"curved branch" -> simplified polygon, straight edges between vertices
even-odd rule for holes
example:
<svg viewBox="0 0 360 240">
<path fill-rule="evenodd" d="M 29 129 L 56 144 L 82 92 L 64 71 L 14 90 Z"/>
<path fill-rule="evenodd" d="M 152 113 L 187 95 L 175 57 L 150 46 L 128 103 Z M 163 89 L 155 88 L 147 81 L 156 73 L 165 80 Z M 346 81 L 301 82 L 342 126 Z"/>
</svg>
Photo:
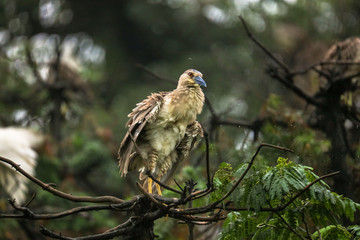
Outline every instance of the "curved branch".
<svg viewBox="0 0 360 240">
<path fill-rule="evenodd" d="M 242 23 L 246 33 L 249 38 L 259 47 L 275 62 L 287 73 L 289 73 L 289 69 L 286 64 L 282 62 L 282 61 L 278 59 L 262 44 L 255 38 L 249 30 L 248 26 L 243 17 L 239 16 L 239 20 L 240 19 Z"/>
<path fill-rule="evenodd" d="M 256 157 L 260 151 L 262 147 L 268 147 L 278 149 L 284 151 L 293 152 L 293 150 L 282 147 L 277 146 L 265 143 L 261 143 L 263 144 L 260 144 L 247 167 L 244 172 L 238 180 L 228 192 L 219 200 L 213 203 L 212 206 L 215 206 L 223 201 L 229 196 L 232 194 L 232 193 L 237 187 L 241 182 L 248 172 L 252 166 L 254 162 Z"/>
<path fill-rule="evenodd" d="M 167 207 L 161 203 L 159 202 L 151 195 L 146 191 L 145 190 L 137 181 L 136 184 L 141 193 L 145 196 L 152 202 L 156 205 L 161 209 L 165 211 L 169 210 L 168 209 L 168 207 Z"/>
<path fill-rule="evenodd" d="M 294 74 L 290 72 L 288 66 L 278 59 L 262 44 L 253 36 L 249 29 L 245 20 L 240 16 L 239 16 L 248 37 L 260 48 L 284 71 L 284 76 L 280 76 L 277 71 L 277 69 L 273 70 L 274 71 L 269 72 L 269 76 L 270 76 L 276 79 L 286 87 L 293 91 L 294 93 L 305 100 L 309 103 L 318 107 L 324 107 L 323 105 L 314 98 L 308 95 L 294 84 L 293 82 L 293 78 Z M 315 67 L 311 68 L 315 70 Z"/>
<path fill-rule="evenodd" d="M 168 190 L 176 193 L 182 195 L 182 192 L 167 185 L 155 178 L 150 172 L 151 171 L 147 171 L 146 173 L 148 176 L 149 177 L 156 183 L 160 185 L 162 187 Z"/>
<path fill-rule="evenodd" d="M 178 214 L 183 215 L 199 214 L 208 212 L 216 208 L 218 204 L 222 202 L 233 193 L 233 192 L 238 186 L 246 175 L 252 166 L 254 162 L 256 157 L 260 151 L 262 147 L 268 147 L 278 149 L 284 151 L 293 152 L 292 150 L 287 148 L 281 147 L 274 145 L 265 143 L 261 143 L 263 144 L 260 144 L 244 172 L 228 192 L 220 199 L 215 202 L 205 206 L 196 208 L 176 209 L 169 209 L 169 212 Z"/>
<path fill-rule="evenodd" d="M 171 79 L 164 77 L 158 75 L 152 71 L 148 68 L 141 64 L 138 63 L 134 65 L 136 66 L 136 67 L 144 71 L 155 79 L 158 80 L 159 80 L 169 83 L 175 83 L 175 84 L 178 82 Z"/>
<path fill-rule="evenodd" d="M 268 212 L 281 211 L 283 210 L 291 204 L 304 193 L 313 185 L 318 182 L 326 178 L 334 176 L 340 173 L 340 171 L 339 171 L 324 175 L 318 178 L 306 186 L 299 192 L 290 199 L 289 201 L 282 205 L 278 206 L 274 208 L 260 208 L 260 211 L 264 212 Z M 215 207 L 218 209 L 221 209 L 229 211 L 255 211 L 255 209 L 254 208 L 242 207 L 235 207 L 219 205 Z"/>
<path fill-rule="evenodd" d="M 292 232 L 298 237 L 303 240 L 305 240 L 305 238 L 294 229 L 282 216 L 278 211 L 274 211 L 277 216 L 278 216 L 291 232 Z M 268 201 L 269 206 L 272 208 L 271 203 Z"/>
<path fill-rule="evenodd" d="M 55 239 L 66 240 L 94 240 L 111 239 L 118 236 L 124 235 L 131 231 L 133 229 L 131 226 L 123 228 L 118 229 L 113 231 L 101 233 L 102 234 L 96 234 L 87 236 L 77 237 L 68 237 L 62 236 L 62 233 L 58 234 L 45 228 L 46 227 L 41 226 L 40 232 L 44 235 Z M 130 219 L 127 221 L 131 221 Z"/>
<path fill-rule="evenodd" d="M 78 197 L 80 196 L 74 196 L 70 194 L 60 191 L 52 187 L 51 184 L 47 184 L 36 178 L 25 171 L 19 165 L 7 158 L 0 156 L 0 161 L 4 162 L 10 165 L 14 168 L 20 173 L 31 181 L 43 188 L 45 190 L 59 197 L 70 201 L 77 202 L 84 202 L 101 203 L 105 202 L 118 203 L 122 203 L 125 201 L 121 199 L 113 196 L 102 196 L 96 197 L 84 196 Z"/>
<path fill-rule="evenodd" d="M 83 212 L 96 211 L 104 210 L 121 211 L 127 211 L 132 208 L 132 206 L 136 203 L 138 198 L 134 198 L 123 203 L 117 204 L 101 205 L 85 206 L 73 208 L 68 210 L 56 213 L 39 214 L 35 213 L 28 208 L 24 207 L 16 206 L 13 201 L 9 201 L 13 208 L 18 211 L 22 212 L 22 214 L 0 214 L 0 218 L 8 218 L 23 219 L 42 220 L 46 220 L 62 218 L 68 216 L 79 213 Z"/>
</svg>

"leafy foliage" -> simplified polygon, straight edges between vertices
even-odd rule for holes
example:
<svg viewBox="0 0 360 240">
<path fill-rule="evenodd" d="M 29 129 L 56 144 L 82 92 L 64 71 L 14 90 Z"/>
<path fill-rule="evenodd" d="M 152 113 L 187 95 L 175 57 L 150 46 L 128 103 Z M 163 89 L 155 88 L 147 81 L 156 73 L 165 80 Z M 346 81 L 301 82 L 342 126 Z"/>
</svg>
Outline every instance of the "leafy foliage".
<svg viewBox="0 0 360 240">
<path fill-rule="evenodd" d="M 356 240 L 360 239 L 360 226 L 356 225 L 348 227 L 348 229 L 353 236 L 355 240 Z"/>
<path fill-rule="evenodd" d="M 340 225 L 330 225 L 319 230 L 312 235 L 313 239 L 321 239 L 327 240 L 334 239 L 341 239 L 339 240 L 346 239 L 350 239 L 352 238 L 352 234 L 344 227 Z M 321 238 L 320 237 L 321 234 Z"/>
<path fill-rule="evenodd" d="M 360 209 L 360 204 L 356 203 L 350 199 L 331 191 L 326 183 L 321 180 L 312 185 L 310 188 L 306 189 L 309 184 L 319 178 L 310 167 L 295 163 L 285 158 L 279 157 L 277 161 L 277 165 L 273 167 L 269 166 L 262 167 L 252 166 L 250 174 L 246 175 L 241 185 L 231 196 L 234 206 L 239 207 L 245 207 L 243 211 L 230 213 L 223 225 L 224 229 L 221 235 L 221 239 L 244 239 L 250 237 L 253 239 L 298 239 L 297 233 L 305 238 L 311 231 L 314 239 L 328 239 L 352 239 L 353 235 L 358 234 L 360 227 L 354 226 L 348 229 L 343 226 L 337 224 L 343 216 L 353 222 L 355 212 Z M 222 164 L 221 167 L 215 175 L 216 189 L 214 195 L 223 195 L 229 188 L 232 184 L 230 180 L 234 177 L 237 179 L 241 176 L 248 164 L 244 164 L 238 167 L 233 176 L 229 175 L 229 170 L 224 176 L 224 169 L 232 169 L 228 164 Z M 297 198 L 293 197 L 305 189 L 304 193 Z M 319 231 L 313 227 L 322 227 Z"/>
<path fill-rule="evenodd" d="M 223 195 L 223 193 L 227 191 L 229 186 L 230 186 L 231 181 L 231 177 L 233 173 L 231 164 L 227 163 L 221 163 L 219 167 L 219 170 L 215 173 L 214 180 L 214 185 L 215 191 L 212 193 L 210 197 L 211 201 L 215 201 L 220 199 Z"/>
<path fill-rule="evenodd" d="M 329 151 L 331 144 L 329 140 L 324 138 L 314 131 L 305 123 L 305 119 L 303 117 L 303 112 L 295 110 L 287 106 L 284 99 L 274 94 L 270 94 L 270 95 L 263 107 L 264 114 L 268 119 L 262 128 L 263 137 L 262 141 L 277 145 L 281 145 L 287 142 L 287 146 L 300 155 L 295 159 L 290 160 L 296 161 L 313 166 L 316 170 L 318 168 L 318 164 L 322 166 L 320 169 L 329 164 L 329 156 L 325 153 Z M 272 155 L 266 155 L 269 157 Z"/>
<path fill-rule="evenodd" d="M 237 119 L 256 119 L 264 96 L 268 96 L 269 92 L 284 94 L 285 90 L 274 84 L 259 70 L 267 61 L 262 52 L 255 49 L 239 28 L 238 15 L 243 15 L 262 40 L 266 39 L 266 45 L 283 56 L 285 61 L 296 65 L 296 59 L 301 59 L 299 68 L 317 61 L 321 54 L 314 54 L 314 43 L 323 49 L 336 39 L 358 34 L 360 30 L 357 23 L 360 10 L 358 1 L 287 1 L 283 0 L 267 1 L 229 1 L 225 0 L 213 1 L 111 1 L 106 4 L 96 0 L 85 6 L 81 1 L 57 1 L 2 1 L 0 19 L 0 90 L 0 125 L 34 126 L 49 134 L 55 94 L 35 81 L 35 77 L 26 61 L 24 47 L 37 35 L 46 36 L 47 41 L 38 46 L 43 56 L 34 56 L 37 62 L 44 57 L 52 59 L 56 53 L 49 48 L 52 42 L 69 38 L 75 40 L 76 46 L 74 53 L 83 65 L 80 75 L 94 92 L 91 108 L 87 110 L 84 103 L 74 96 L 62 104 L 63 125 L 61 126 L 64 138 L 60 145 L 65 145 L 66 153 L 65 159 L 58 159 L 55 153 L 39 159 L 37 177 L 47 182 L 58 184 L 60 189 L 76 194 L 112 194 L 123 197 L 133 196 L 136 190 L 129 180 L 120 180 L 115 166 L 116 148 L 123 134 L 126 115 L 140 98 L 150 92 L 169 89 L 168 82 L 152 80 L 135 66 L 135 62 L 144 64 L 155 72 L 175 80 L 182 69 L 195 67 L 203 72 L 209 85 L 207 96 L 213 104 L 216 112 Z M 257 239 L 296 237 L 275 214 L 261 213 L 261 207 L 279 206 L 316 178 L 311 169 L 285 161 L 282 167 L 253 166 L 237 191 L 231 197 L 235 204 L 255 211 L 234 212 L 225 223 L 224 236 L 228 233 L 231 239 L 250 237 Z M 270 99 L 260 115 L 268 119 L 260 131 L 261 141 L 274 144 L 286 145 L 300 155 L 298 159 L 288 157 L 292 161 L 312 166 L 317 172 L 326 171 L 329 160 L 326 154 L 330 146 L 330 142 L 307 127 L 302 112 L 287 108 L 282 98 L 270 93 Z M 321 233 L 331 232 L 330 237 L 340 228 L 336 221 L 341 216 L 347 216 L 351 221 L 358 205 L 350 200 L 331 192 L 324 183 L 315 185 L 280 214 L 300 233 L 304 234 L 303 214 L 310 228 L 316 225 L 320 227 L 336 226 Z M 238 165 L 243 158 L 238 154 L 249 155 L 253 153 L 251 140 L 252 130 L 245 130 L 244 134 L 231 128 L 231 133 L 221 134 L 216 143 L 211 144 L 212 161 L 237 162 L 231 166 L 223 164 L 215 177 L 216 190 L 208 201 L 214 201 L 231 187 L 233 180 L 241 176 L 247 165 Z M 113 224 L 102 223 L 108 216 L 92 217 L 98 224 L 84 222 L 77 218 L 55 229 L 65 229 L 75 235 Z M 41 212 L 56 206 L 61 210 L 70 207 L 44 191 L 38 190 L 36 200 L 32 204 Z M 190 177 L 198 183 L 196 188 L 203 189 L 206 184 L 203 180 L 204 170 L 198 167 L 185 167 L 177 179 L 181 185 Z M 19 239 L 19 227 L 14 219 L 0 223 L 0 238 Z M 106 126 L 114 136 L 102 136 L 102 142 L 95 132 Z M 175 239 L 171 229 L 175 227 L 160 224 L 169 239 Z M 358 239 L 360 235 L 359 226 L 353 226 L 346 229 Z M 311 93 L 316 82 L 311 79 L 311 86 L 300 80 L 301 86 Z M 286 103 L 292 106 L 298 105 L 298 100 L 285 95 Z M 256 162 L 263 163 L 275 155 L 271 153 L 259 157 Z M 240 153 L 233 145 L 240 138 L 240 148 L 247 150 Z M 93 124 L 86 124 L 85 114 L 93 120 Z M 245 231 L 239 229 L 239 236 L 231 233 L 240 226 Z M 229 102 L 236 102 L 232 109 L 227 109 Z M 360 146 L 354 155 L 360 156 Z M 101 49 L 97 48 L 95 42 L 102 44 Z M 206 30 L 199 35 L 199 27 Z M 193 206 L 198 206 L 200 200 L 196 200 Z M 37 224 L 49 225 L 46 221 Z M 43 9 L 55 9 L 49 12 Z"/>
</svg>

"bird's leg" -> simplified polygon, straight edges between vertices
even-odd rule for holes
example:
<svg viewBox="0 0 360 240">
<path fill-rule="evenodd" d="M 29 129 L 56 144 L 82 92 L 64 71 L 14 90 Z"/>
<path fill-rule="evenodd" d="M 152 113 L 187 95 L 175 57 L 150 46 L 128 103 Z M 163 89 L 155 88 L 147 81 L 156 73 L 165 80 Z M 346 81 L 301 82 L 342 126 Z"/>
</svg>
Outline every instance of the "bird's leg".
<svg viewBox="0 0 360 240">
<path fill-rule="evenodd" d="M 147 180 L 148 182 L 148 191 L 151 195 L 152 193 L 152 180 L 149 176 Z"/>
<path fill-rule="evenodd" d="M 158 195 L 162 196 L 162 191 L 161 193 L 160 185 L 156 183 L 156 187 L 158 194 Z M 160 182 L 161 178 L 161 177 L 159 177 L 158 179 Z"/>
<path fill-rule="evenodd" d="M 157 155 L 156 151 L 151 151 L 151 153 L 149 155 L 149 159 L 150 159 L 148 168 L 150 173 L 152 174 L 154 172 L 156 165 L 156 164 L 158 157 L 158 153 Z M 151 195 L 152 193 L 152 179 L 150 178 L 148 178 L 148 191 Z"/>
</svg>

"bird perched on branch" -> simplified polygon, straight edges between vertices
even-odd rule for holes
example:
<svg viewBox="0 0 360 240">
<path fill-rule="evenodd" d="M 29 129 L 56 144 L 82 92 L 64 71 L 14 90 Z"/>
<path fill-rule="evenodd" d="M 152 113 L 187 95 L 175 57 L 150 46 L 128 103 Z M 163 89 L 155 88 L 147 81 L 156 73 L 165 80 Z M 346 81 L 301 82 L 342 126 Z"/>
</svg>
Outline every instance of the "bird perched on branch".
<svg viewBox="0 0 360 240">
<path fill-rule="evenodd" d="M 327 64 L 323 65 L 321 70 L 331 77 L 327 80 L 329 81 L 328 85 L 333 85 L 333 89 L 334 88 L 338 90 L 342 93 L 340 100 L 342 105 L 346 107 L 352 115 L 356 116 L 359 121 L 360 111 L 360 37 L 352 37 L 345 40 L 332 45 L 326 53 L 323 59 L 324 63 L 330 62 L 336 64 Z"/>
<path fill-rule="evenodd" d="M 139 179 L 144 180 L 144 186 L 147 186 L 149 193 L 152 193 L 153 185 L 155 185 L 159 195 L 161 195 L 160 185 L 152 183 L 152 179 L 148 177 L 148 173 L 160 180 L 168 179 L 175 171 L 176 166 L 184 159 L 187 158 L 190 151 L 199 138 L 203 136 L 203 131 L 201 125 L 196 120 L 196 116 L 201 113 L 205 98 L 201 86 L 206 87 L 206 83 L 202 78 L 202 73 L 194 69 L 188 69 L 180 76 L 177 87 L 174 91 L 154 93 L 138 104 L 128 116 L 130 118 L 126 125 L 128 130 L 120 146 L 118 154 L 120 173 L 124 177 L 129 171 L 136 170 L 140 171 Z"/>
<path fill-rule="evenodd" d="M 322 70 L 324 71 L 333 77 L 344 77 L 359 72 L 360 65 L 356 64 L 350 64 L 353 63 L 360 63 L 360 38 L 356 37 L 352 37 L 340 42 L 334 44 L 329 48 L 324 57 L 322 61 L 326 63 L 327 62 L 335 62 L 333 63 L 339 62 L 339 64 L 327 64 L 322 66 Z M 349 64 L 341 64 L 341 62 L 347 63 Z"/>
</svg>

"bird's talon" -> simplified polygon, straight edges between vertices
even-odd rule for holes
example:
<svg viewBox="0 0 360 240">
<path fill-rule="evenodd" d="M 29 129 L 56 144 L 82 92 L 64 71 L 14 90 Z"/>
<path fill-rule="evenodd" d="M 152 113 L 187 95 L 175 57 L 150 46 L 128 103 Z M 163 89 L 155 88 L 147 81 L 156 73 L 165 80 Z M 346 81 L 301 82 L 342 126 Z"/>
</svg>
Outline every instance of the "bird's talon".
<svg viewBox="0 0 360 240">
<path fill-rule="evenodd" d="M 148 190 L 149 194 L 152 194 L 152 179 L 150 178 L 148 178 Z"/>
</svg>

